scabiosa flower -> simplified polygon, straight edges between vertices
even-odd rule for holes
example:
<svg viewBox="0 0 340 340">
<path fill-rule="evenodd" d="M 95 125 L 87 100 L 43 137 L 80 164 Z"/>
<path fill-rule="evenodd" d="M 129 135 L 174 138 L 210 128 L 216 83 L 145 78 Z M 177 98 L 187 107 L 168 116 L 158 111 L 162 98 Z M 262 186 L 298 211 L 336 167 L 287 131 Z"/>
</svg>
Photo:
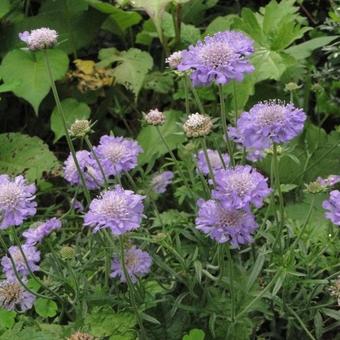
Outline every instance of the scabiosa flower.
<svg viewBox="0 0 340 340">
<path fill-rule="evenodd" d="M 94 232 L 96 232 L 101 229 L 110 228 L 114 235 L 120 235 L 132 230 L 137 229 L 140 225 L 143 215 L 143 202 L 144 197 L 129 190 L 124 190 L 120 185 L 116 185 L 112 190 L 105 191 L 100 197 L 93 200 L 90 205 L 89 211 L 84 218 L 84 224 L 93 228 Z"/>
<path fill-rule="evenodd" d="M 43 239 L 54 231 L 60 229 L 62 225 L 60 220 L 54 217 L 42 223 L 41 223 L 36 227 L 32 228 L 32 227 L 26 231 L 22 234 L 25 239 L 26 237 L 26 244 L 30 245 L 34 245 L 37 243 L 42 241 Z"/>
<path fill-rule="evenodd" d="M 35 29 L 30 32 L 26 31 L 19 34 L 20 41 L 21 40 L 27 44 L 28 49 L 33 51 L 43 49 L 50 48 L 54 46 L 57 42 L 58 34 L 55 30 L 44 27 L 43 28 Z"/>
<path fill-rule="evenodd" d="M 196 219 L 196 228 L 206 234 L 214 240 L 215 240 L 219 243 L 229 242 L 234 248 L 238 248 L 241 245 L 252 242 L 252 234 L 257 228 L 257 224 L 255 220 L 254 215 L 250 212 L 249 208 L 245 209 L 225 209 L 218 201 L 212 200 L 205 201 L 200 198 L 197 203 L 199 209 L 197 218 Z"/>
<path fill-rule="evenodd" d="M 76 157 L 78 161 L 80 168 L 83 173 L 85 181 L 87 188 L 91 190 L 99 188 L 104 183 L 104 179 L 101 173 L 97 163 L 89 151 L 84 150 L 76 152 Z M 64 178 L 69 182 L 74 185 L 81 185 L 81 180 L 76 166 L 73 158 L 71 154 L 70 154 L 64 163 Z"/>
<path fill-rule="evenodd" d="M 337 279 L 332 281 L 332 285 L 328 288 L 330 295 L 336 298 L 338 306 L 340 306 L 340 276 L 338 276 Z"/>
<path fill-rule="evenodd" d="M 164 171 L 164 172 L 154 175 L 151 181 L 151 185 L 153 189 L 154 192 L 159 193 L 163 193 L 165 192 L 167 187 L 171 182 L 174 176 L 173 172 L 171 171 Z"/>
<path fill-rule="evenodd" d="M 152 259 L 150 255 L 146 252 L 134 246 L 125 251 L 124 255 L 125 265 L 127 272 L 132 282 L 132 283 L 136 283 L 138 278 L 146 275 L 150 270 L 152 263 Z M 126 279 L 122 265 L 119 257 L 114 257 L 112 264 L 112 271 L 111 276 L 112 278 L 119 277 L 121 282 L 126 282 Z"/>
<path fill-rule="evenodd" d="M 224 168 L 228 166 L 230 161 L 229 155 L 225 153 L 220 155 L 218 151 L 209 149 L 207 150 L 208 156 L 208 158 L 213 171 L 219 170 Z M 210 174 L 209 173 L 209 167 L 203 150 L 198 151 L 197 160 L 197 170 L 203 174 L 206 175 Z M 223 162 L 222 163 L 221 156 L 223 160 Z"/>
<path fill-rule="evenodd" d="M 4 229 L 14 225 L 20 225 L 26 218 L 35 215 L 37 203 L 34 201 L 35 197 L 36 188 L 34 184 L 26 184 L 26 181 L 23 176 L 18 176 L 12 179 L 7 175 L 0 175 L 0 229 Z"/>
<path fill-rule="evenodd" d="M 190 114 L 187 119 L 183 125 L 183 128 L 188 138 L 189 137 L 199 137 L 207 135 L 210 133 L 213 127 L 213 123 L 210 117 L 199 113 L 194 113 L 196 114 Z"/>
<path fill-rule="evenodd" d="M 218 84 L 225 84 L 234 79 L 238 81 L 243 80 L 245 73 L 250 73 L 254 71 L 254 67 L 249 63 L 248 58 L 254 51 L 253 45 L 253 41 L 242 33 L 234 31 L 217 32 L 212 36 L 207 36 L 204 41 L 200 41 L 194 46 L 190 46 L 188 50 L 182 51 L 181 55 L 182 59 L 177 68 L 181 71 L 192 70 L 191 76 L 192 82 L 194 86 L 206 86 L 210 84 L 214 81 Z"/>
<path fill-rule="evenodd" d="M 329 219 L 333 224 L 338 225 L 340 226 L 340 191 L 338 190 L 334 190 L 330 192 L 330 194 L 329 199 L 324 201 L 322 205 L 323 207 L 326 211 L 325 215 L 327 219 Z"/>
<path fill-rule="evenodd" d="M 212 197 L 220 202 L 223 207 L 227 209 L 233 208 L 238 209 L 244 208 L 252 204 L 259 209 L 263 204 L 263 200 L 269 195 L 271 191 L 268 187 L 267 183 L 267 179 L 253 168 L 247 165 L 245 166 L 237 166 L 232 169 L 219 170 L 215 172 L 215 177 L 216 187 L 212 192 Z"/>
<path fill-rule="evenodd" d="M 31 309 L 35 300 L 35 296 L 27 291 L 21 286 L 19 282 L 7 280 L 0 282 L 0 307 L 10 311 L 19 309 L 21 311 L 25 311 Z"/>
<path fill-rule="evenodd" d="M 169 67 L 172 69 L 176 69 L 179 65 L 181 63 L 182 57 L 182 51 L 177 51 L 173 53 L 167 58 L 166 59 L 166 63 L 168 63 Z"/>
<path fill-rule="evenodd" d="M 148 124 L 156 126 L 160 126 L 164 124 L 166 119 L 166 118 L 163 112 L 161 112 L 157 109 L 152 109 L 154 110 L 150 110 L 147 114 L 144 114 L 144 118 L 145 120 Z"/>
<path fill-rule="evenodd" d="M 138 159 L 138 155 L 143 151 L 137 142 L 133 140 L 121 137 L 115 137 L 106 135 L 101 137 L 99 145 L 95 149 L 100 160 L 104 166 L 104 171 L 108 176 L 113 175 L 119 174 L 124 171 L 128 171 L 134 168 L 137 164 Z"/>
<path fill-rule="evenodd" d="M 11 246 L 8 250 L 14 261 L 18 274 L 25 278 L 29 275 L 29 271 L 26 264 L 25 260 L 18 246 Z M 21 247 L 24 253 L 29 267 L 32 272 L 39 270 L 38 262 L 40 261 L 40 253 L 34 246 L 25 244 Z M 16 280 L 15 272 L 9 257 L 5 255 L 1 260 L 2 267 L 7 279 L 12 280 Z"/>
<path fill-rule="evenodd" d="M 316 182 L 320 184 L 321 186 L 326 187 L 331 187 L 337 184 L 338 183 L 340 183 L 340 176 L 336 175 L 331 175 L 326 178 L 326 179 L 319 177 L 317 178 Z"/>
<path fill-rule="evenodd" d="M 302 109 L 295 108 L 293 104 L 285 104 L 275 100 L 254 105 L 248 112 L 243 112 L 237 122 L 236 128 L 229 128 L 229 136 L 236 142 L 244 146 L 250 153 L 250 160 L 256 160 L 261 159 L 264 155 L 264 151 L 272 146 L 272 142 L 278 144 L 287 142 L 296 137 L 303 129 L 306 116 Z"/>
</svg>

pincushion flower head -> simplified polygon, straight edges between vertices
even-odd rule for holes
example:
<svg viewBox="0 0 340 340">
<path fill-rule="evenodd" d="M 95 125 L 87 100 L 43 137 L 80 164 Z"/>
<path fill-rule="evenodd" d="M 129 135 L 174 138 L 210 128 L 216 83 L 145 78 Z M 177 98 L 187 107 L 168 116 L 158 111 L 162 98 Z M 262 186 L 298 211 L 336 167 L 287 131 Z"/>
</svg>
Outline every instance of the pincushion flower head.
<svg viewBox="0 0 340 340">
<path fill-rule="evenodd" d="M 35 300 L 35 296 L 27 291 L 21 286 L 19 282 L 12 280 L 0 281 L 0 307 L 10 311 L 15 310 L 25 311 L 31 309 Z"/>
<path fill-rule="evenodd" d="M 132 230 L 139 228 L 143 215 L 143 201 L 144 197 L 129 190 L 124 190 L 119 184 L 112 189 L 104 192 L 103 191 L 102 195 L 92 201 L 90 205 L 89 211 L 84 218 L 84 225 L 90 226 L 96 232 L 101 229 L 107 228 L 111 229 L 112 234 L 116 235 L 120 235 Z"/>
<path fill-rule="evenodd" d="M 17 246 L 11 246 L 8 251 L 11 256 L 12 257 L 16 267 L 16 269 L 19 275 L 24 278 L 28 276 L 30 272 L 35 272 L 35 271 L 39 270 L 40 253 L 34 246 L 26 244 L 22 245 L 22 250 L 25 255 L 27 261 L 27 265 L 19 247 Z M 2 268 L 8 280 L 16 280 L 15 272 L 9 257 L 8 256 L 4 256 L 1 261 Z M 28 263 L 30 271 L 27 266 Z"/>
<path fill-rule="evenodd" d="M 144 276 L 149 273 L 152 263 L 152 259 L 150 255 L 146 252 L 134 246 L 125 251 L 124 256 L 126 270 L 132 282 L 132 283 L 136 283 L 138 278 Z M 111 276 L 112 278 L 119 277 L 121 282 L 127 282 L 124 272 L 124 270 L 119 257 L 115 257 L 112 262 L 112 271 Z"/>
<path fill-rule="evenodd" d="M 11 226 L 22 224 L 24 220 L 31 216 L 35 216 L 37 203 L 34 201 L 35 197 L 36 188 L 34 184 L 26 184 L 26 181 L 23 176 L 18 176 L 12 179 L 7 175 L 0 175 L 0 229 L 5 229 Z"/>
<path fill-rule="evenodd" d="M 154 192 L 159 193 L 163 193 L 165 192 L 167 187 L 171 182 L 174 176 L 173 172 L 171 171 L 165 171 L 153 176 L 153 177 L 151 181 L 151 185 Z"/>
<path fill-rule="evenodd" d="M 60 220 L 54 217 L 54 218 L 49 219 L 46 221 L 41 223 L 40 222 L 38 226 L 29 228 L 27 231 L 23 232 L 23 236 L 26 240 L 26 244 L 30 245 L 34 245 L 37 243 L 42 241 L 43 239 L 54 231 L 60 229 L 62 225 Z"/>
<path fill-rule="evenodd" d="M 224 168 L 228 166 L 230 161 L 229 155 L 225 153 L 220 155 L 218 151 L 209 149 L 207 151 L 209 161 L 213 171 L 219 170 Z M 210 174 L 209 173 L 209 167 L 203 150 L 198 151 L 197 160 L 197 170 L 203 174 L 206 175 Z"/>
<path fill-rule="evenodd" d="M 127 138 L 108 136 L 106 135 L 101 137 L 99 145 L 94 149 L 97 154 L 104 167 L 104 170 L 107 176 L 119 174 L 123 172 L 128 171 L 136 167 L 138 160 L 138 156 L 143 150 L 136 141 Z"/>
<path fill-rule="evenodd" d="M 194 86 L 206 86 L 214 82 L 218 84 L 225 84 L 232 80 L 242 81 L 246 73 L 250 73 L 254 71 L 254 67 L 249 63 L 248 58 L 254 52 L 253 41 L 241 32 L 231 31 L 226 31 L 217 33 L 212 36 L 207 36 L 203 41 L 199 41 L 196 45 L 190 46 L 188 50 L 182 51 L 181 56 L 181 61 L 177 68 L 180 71 L 191 70 L 191 79 Z"/>
<path fill-rule="evenodd" d="M 33 51 L 38 50 L 49 48 L 50 48 L 56 45 L 58 37 L 58 33 L 55 30 L 44 27 L 41 28 L 32 30 L 31 32 L 26 31 L 19 34 L 20 41 L 21 40 L 27 44 L 28 49 Z"/>
<path fill-rule="evenodd" d="M 161 112 L 157 109 L 152 109 L 154 110 L 150 110 L 147 114 L 144 114 L 144 118 L 147 123 L 151 125 L 158 126 L 160 126 L 164 124 L 166 120 L 166 117 L 163 112 Z"/>
<path fill-rule="evenodd" d="M 205 201 L 201 199 L 197 203 L 199 209 L 197 218 L 196 219 L 196 228 L 206 234 L 211 238 L 219 243 L 229 242 L 235 249 L 241 245 L 252 242 L 252 234 L 257 228 L 257 224 L 255 220 L 254 215 L 250 212 L 249 208 L 245 209 L 225 209 L 217 200 L 211 200 Z"/>
<path fill-rule="evenodd" d="M 232 139 L 238 143 L 243 145 L 251 154 L 254 159 L 261 159 L 264 155 L 265 149 L 270 148 L 273 143 L 279 144 L 288 142 L 302 132 L 306 118 L 306 115 L 302 109 L 297 108 L 292 104 L 285 104 L 275 100 L 270 102 L 259 103 L 255 105 L 247 112 L 243 112 L 238 120 L 235 128 L 229 128 L 229 134 Z"/>
<path fill-rule="evenodd" d="M 87 188 L 91 190 L 99 188 L 104 182 L 103 176 L 100 171 L 98 164 L 89 151 L 86 150 L 76 151 L 76 157 L 78 161 L 79 165 L 84 177 Z M 81 185 L 81 179 L 77 170 L 77 168 L 73 158 L 71 154 L 70 154 L 64 163 L 64 178 L 69 182 L 74 185 Z"/>
<path fill-rule="evenodd" d="M 182 51 L 175 51 L 177 52 L 173 52 L 167 59 L 166 57 L 166 61 L 171 69 L 176 69 L 178 67 L 182 60 Z"/>
<path fill-rule="evenodd" d="M 213 123 L 210 117 L 199 113 L 194 113 L 196 114 L 190 114 L 187 119 L 183 125 L 183 128 L 187 137 L 199 137 L 208 135 L 211 131 L 213 127 Z"/>
<path fill-rule="evenodd" d="M 326 211 L 325 215 L 327 219 L 328 219 L 334 224 L 340 226 L 340 191 L 338 190 L 334 190 L 330 192 L 330 194 L 329 199 L 324 201 L 322 206 Z"/>
<path fill-rule="evenodd" d="M 237 166 L 231 169 L 219 170 L 215 172 L 215 178 L 216 186 L 212 193 L 212 197 L 220 202 L 225 209 L 240 209 L 248 207 L 249 205 L 253 205 L 257 208 L 260 208 L 263 204 L 263 200 L 269 195 L 271 191 L 267 183 L 267 179 L 253 168 L 248 165 L 244 166 Z"/>
</svg>

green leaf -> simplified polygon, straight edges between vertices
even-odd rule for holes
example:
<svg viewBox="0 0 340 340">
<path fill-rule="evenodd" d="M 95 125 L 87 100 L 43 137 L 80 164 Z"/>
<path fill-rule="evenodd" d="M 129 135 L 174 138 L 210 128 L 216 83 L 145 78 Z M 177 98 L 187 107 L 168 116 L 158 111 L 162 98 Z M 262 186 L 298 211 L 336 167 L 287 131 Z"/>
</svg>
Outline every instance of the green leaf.
<svg viewBox="0 0 340 340">
<path fill-rule="evenodd" d="M 0 87 L 0 93 L 9 92 L 14 91 L 20 84 L 19 80 L 14 82 L 6 84 L 1 84 Z"/>
<path fill-rule="evenodd" d="M 172 92 L 174 87 L 174 84 L 173 73 L 164 73 L 157 71 L 150 73 L 146 76 L 144 87 L 146 89 L 152 90 L 158 93 L 168 94 Z"/>
<path fill-rule="evenodd" d="M 203 331 L 199 329 L 192 329 L 189 333 L 188 335 L 183 336 L 182 340 L 203 340 L 205 339 L 205 335 L 204 331 Z"/>
<path fill-rule="evenodd" d="M 249 276 L 246 287 L 248 291 L 250 290 L 260 274 L 264 264 L 265 259 L 265 255 L 261 250 L 258 254 L 258 255 L 252 270 Z"/>
<path fill-rule="evenodd" d="M 39 137 L 32 137 L 18 133 L 7 133 L 3 134 L 0 134 L 0 172 L 15 175 L 23 174 L 30 182 L 42 178 L 44 173 L 56 173 L 60 170 L 59 162 L 51 151 L 49 151 L 48 147 Z"/>
<path fill-rule="evenodd" d="M 298 60 L 303 60 L 307 58 L 311 55 L 313 51 L 330 43 L 339 37 L 337 36 L 326 36 L 322 37 L 318 37 L 297 45 L 291 47 L 287 49 L 286 48 L 286 52 Z"/>
<path fill-rule="evenodd" d="M 142 165 L 149 162 L 152 163 L 156 159 L 161 156 L 169 152 L 160 139 L 155 127 L 151 126 L 146 126 L 141 129 L 137 139 L 144 151 L 140 156 L 139 163 Z M 186 138 L 185 138 L 184 134 L 178 134 L 183 131 L 176 124 L 184 114 L 179 111 L 172 110 L 163 112 L 166 116 L 166 123 L 162 126 L 159 129 L 162 135 L 165 139 L 170 149 L 173 150 L 175 149 L 184 142 Z"/>
<path fill-rule="evenodd" d="M 6 15 L 10 10 L 11 9 L 10 2 L 9 0 L 1 0 L 0 3 L 0 19 Z"/>
<path fill-rule="evenodd" d="M 91 112 L 89 106 L 85 103 L 79 102 L 75 99 L 71 98 L 67 98 L 61 102 L 62 107 L 65 115 L 65 120 L 68 129 L 76 119 L 89 119 Z M 51 128 L 55 135 L 54 143 L 64 136 L 65 134 L 62 122 L 56 105 L 52 113 L 50 120 Z"/>
<path fill-rule="evenodd" d="M 19 97 L 23 98 L 29 102 L 33 107 L 37 114 L 41 102 L 50 91 L 50 81 L 43 51 L 34 52 L 19 50 L 13 50 L 4 57 L 1 67 L 0 72 L 6 86 L 7 85 L 18 82 L 18 86 L 13 89 L 14 94 Z M 68 58 L 64 51 L 57 49 L 49 49 L 47 52 L 51 67 L 54 80 L 58 80 L 64 77 L 68 67 Z"/>
<path fill-rule="evenodd" d="M 54 317 L 57 313 L 58 308 L 56 303 L 54 301 L 41 298 L 37 298 L 37 299 L 34 304 L 35 309 L 38 315 L 39 314 L 42 318 Z"/>
<path fill-rule="evenodd" d="M 132 48 L 127 51 L 120 52 L 115 49 L 106 49 L 100 50 L 99 58 L 103 61 L 97 64 L 100 66 L 106 66 L 109 64 L 117 62 L 118 64 L 113 70 L 112 74 L 115 78 L 115 82 L 122 85 L 133 92 L 136 99 L 143 85 L 146 76 L 148 72 L 153 66 L 153 60 L 150 54 L 135 48 Z"/>
<path fill-rule="evenodd" d="M 0 330 L 3 329 L 8 329 L 12 328 L 15 322 L 16 312 L 12 311 L 10 311 L 0 308 Z"/>
<path fill-rule="evenodd" d="M 234 15 L 231 14 L 223 17 L 220 16 L 216 18 L 212 21 L 210 22 L 205 31 L 204 35 L 211 35 L 220 32 L 221 32 L 232 29 L 231 28 L 232 23 L 233 25 L 234 19 L 238 16 Z"/>
</svg>

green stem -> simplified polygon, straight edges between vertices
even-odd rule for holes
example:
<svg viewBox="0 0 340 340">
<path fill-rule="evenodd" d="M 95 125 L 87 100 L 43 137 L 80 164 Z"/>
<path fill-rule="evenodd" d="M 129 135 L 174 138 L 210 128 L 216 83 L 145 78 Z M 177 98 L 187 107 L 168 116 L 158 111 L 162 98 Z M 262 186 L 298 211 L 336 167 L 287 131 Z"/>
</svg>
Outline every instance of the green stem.
<svg viewBox="0 0 340 340">
<path fill-rule="evenodd" d="M 186 74 L 183 79 L 184 86 L 185 98 L 185 106 L 186 114 L 188 115 L 190 114 L 190 110 L 189 95 L 189 86 L 188 81 L 190 81 L 187 76 Z"/>
<path fill-rule="evenodd" d="M 192 84 L 190 79 L 189 79 L 187 74 L 185 74 L 186 79 L 186 83 L 189 87 L 191 90 L 194 96 L 197 107 L 199 111 L 199 113 L 204 114 L 205 114 L 205 111 L 202 103 L 200 99 L 196 89 L 195 88 Z"/>
<path fill-rule="evenodd" d="M 234 160 L 233 155 L 232 147 L 230 141 L 227 131 L 226 113 L 225 102 L 222 85 L 218 85 L 220 101 L 221 120 L 223 132 L 223 136 L 226 140 L 227 147 L 231 162 L 231 165 L 234 166 L 235 164 Z"/>
<path fill-rule="evenodd" d="M 204 136 L 201 140 L 203 152 L 204 152 L 205 158 L 208 166 L 209 172 L 209 174 L 212 180 L 214 187 L 216 187 L 216 183 L 215 178 L 211 164 L 208 154 L 208 151 L 206 141 L 206 137 Z"/>
<path fill-rule="evenodd" d="M 128 289 L 131 303 L 135 311 L 135 312 L 140 329 L 141 333 L 141 339 L 147 339 L 142 319 L 139 312 L 135 298 L 135 292 L 134 287 L 126 267 L 125 261 L 125 257 L 124 240 L 122 235 L 119 236 L 120 247 L 120 251 L 121 263 L 126 281 L 128 285 Z"/>
<path fill-rule="evenodd" d="M 233 90 L 234 102 L 235 118 L 235 125 L 236 125 L 238 118 L 238 108 L 237 93 L 236 86 L 236 82 L 234 79 L 233 84 Z"/>
<path fill-rule="evenodd" d="M 235 297 L 236 299 L 234 288 L 234 280 L 233 265 L 233 261 L 231 253 L 229 246 L 227 246 L 227 255 L 229 267 L 229 274 L 230 286 L 231 304 L 231 319 L 233 323 L 235 319 Z"/>
<path fill-rule="evenodd" d="M 317 339 L 310 333 L 310 332 L 307 328 L 303 321 L 302 320 L 299 316 L 292 308 L 287 305 L 286 306 L 286 307 L 291 314 L 297 319 L 301 326 L 309 337 L 310 339 L 315 340 Z"/>
<path fill-rule="evenodd" d="M 105 184 L 105 189 L 109 188 L 108 187 L 108 183 L 107 179 L 105 175 L 105 173 L 100 161 L 99 160 L 95 151 L 94 150 L 93 146 L 88 137 L 89 136 L 85 136 L 84 139 L 94 158 L 97 163 L 97 164 L 99 168 Z"/>
<path fill-rule="evenodd" d="M 275 245 L 279 242 L 280 254 L 282 249 L 282 246 L 281 237 L 284 225 L 284 202 L 282 193 L 281 189 L 279 173 L 279 165 L 277 149 L 277 145 L 275 142 L 273 145 L 273 156 L 274 174 L 275 186 L 279 196 L 279 216 L 280 214 L 279 223 L 279 230 L 273 246 L 275 249 Z"/>
<path fill-rule="evenodd" d="M 44 50 L 45 59 L 50 80 L 52 90 L 53 94 L 62 123 L 64 130 L 68 146 L 80 177 L 80 179 L 84 189 L 84 193 L 87 203 L 89 204 L 91 200 L 89 191 L 88 190 L 85 180 L 84 175 L 80 168 L 79 163 L 76 157 L 76 153 L 66 125 L 65 115 L 62 107 L 56 87 L 54 81 L 50 63 L 49 60 L 47 50 Z"/>
</svg>

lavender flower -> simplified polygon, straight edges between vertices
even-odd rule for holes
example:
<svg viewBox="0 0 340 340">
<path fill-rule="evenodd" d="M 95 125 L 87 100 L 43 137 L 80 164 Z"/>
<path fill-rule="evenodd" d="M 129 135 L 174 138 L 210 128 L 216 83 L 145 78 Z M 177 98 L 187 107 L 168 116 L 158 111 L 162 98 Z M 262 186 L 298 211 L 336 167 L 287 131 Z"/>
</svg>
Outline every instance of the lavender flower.
<svg viewBox="0 0 340 340">
<path fill-rule="evenodd" d="M 97 164 L 96 160 L 92 157 L 91 153 L 85 150 L 76 152 L 76 157 L 84 177 L 87 188 L 91 190 L 99 188 L 104 183 L 104 179 Z M 81 180 L 75 164 L 72 155 L 70 154 L 67 159 L 64 163 L 64 178 L 69 182 L 74 185 L 81 185 Z"/>
<path fill-rule="evenodd" d="M 11 246 L 8 250 L 13 259 L 15 263 L 16 269 L 19 275 L 25 278 L 30 274 L 23 256 L 18 246 Z M 40 260 L 40 253 L 34 246 L 25 244 L 22 247 L 23 252 L 25 255 L 28 264 L 31 271 L 34 272 L 39 270 L 39 265 L 37 264 Z M 8 280 L 16 280 L 15 272 L 9 257 L 5 255 L 1 260 L 1 264 L 4 272 Z"/>
<path fill-rule="evenodd" d="M 146 275 L 150 270 L 152 263 L 152 259 L 150 255 L 146 252 L 134 246 L 125 251 L 124 257 L 126 270 L 132 282 L 132 283 L 136 283 L 138 278 Z M 123 268 L 121 265 L 120 259 L 117 257 L 113 259 L 112 266 L 112 271 L 111 276 L 112 278 L 119 277 L 121 282 L 126 282 L 126 279 Z"/>
<path fill-rule="evenodd" d="M 121 137 L 106 136 L 101 137 L 99 146 L 95 148 L 95 150 L 100 160 L 104 166 L 104 170 L 107 176 L 112 175 L 117 175 L 124 171 L 128 171 L 134 168 L 137 164 L 138 156 L 143 150 L 136 141 L 129 139 Z"/>
<path fill-rule="evenodd" d="M 194 46 L 190 46 L 188 50 L 182 51 L 181 56 L 181 61 L 177 68 L 181 71 L 192 70 L 191 77 L 194 86 L 205 86 L 210 84 L 214 81 L 218 84 L 225 84 L 234 79 L 238 81 L 243 80 L 245 73 L 250 73 L 254 71 L 254 67 L 249 63 L 248 58 L 254 51 L 253 45 L 253 41 L 240 32 L 232 31 L 219 32 L 212 36 L 207 36 L 204 41 L 200 41 Z"/>
<path fill-rule="evenodd" d="M 54 231 L 60 229 L 62 225 L 60 220 L 54 217 L 48 220 L 43 223 L 40 223 L 37 227 L 33 228 L 32 227 L 26 231 L 22 234 L 26 239 L 26 244 L 29 245 L 34 245 L 37 243 L 42 241 L 43 239 Z"/>
<path fill-rule="evenodd" d="M 233 169 L 219 170 L 215 172 L 216 187 L 212 192 L 212 197 L 220 202 L 225 209 L 238 209 L 245 208 L 252 204 L 259 209 L 263 204 L 263 200 L 269 195 L 271 191 L 268 187 L 267 183 L 267 179 L 253 168 L 247 165 L 245 166 L 237 166 Z"/>
<path fill-rule="evenodd" d="M 230 160 L 229 155 L 225 153 L 220 155 L 218 151 L 209 149 L 207 150 L 208 156 L 208 158 L 213 171 L 223 169 L 229 165 Z M 203 174 L 206 175 L 210 174 L 209 173 L 209 167 L 203 150 L 198 151 L 197 160 L 197 170 Z M 221 156 L 223 160 L 223 162 L 222 163 Z"/>
<path fill-rule="evenodd" d="M 283 104 L 277 101 L 272 101 L 268 102 L 255 104 L 248 112 L 243 112 L 237 122 L 236 128 L 229 128 L 229 135 L 233 140 L 246 148 L 249 153 L 248 158 L 251 160 L 257 160 L 263 158 L 265 150 L 271 147 L 274 142 L 278 144 L 287 142 L 296 137 L 303 129 L 306 116 L 302 109 L 295 108 L 293 104 Z"/>
<path fill-rule="evenodd" d="M 164 171 L 164 172 L 157 174 L 152 178 L 151 185 L 153 189 L 153 191 L 160 194 L 160 193 L 164 193 L 166 191 L 166 187 L 170 184 L 174 176 L 173 172 L 171 171 Z"/>
<path fill-rule="evenodd" d="M 316 182 L 320 184 L 321 186 L 326 187 L 331 187 L 338 183 L 340 183 L 340 176 L 336 175 L 331 175 L 326 178 L 326 179 L 319 177 L 317 178 Z"/>
<path fill-rule="evenodd" d="M 340 226 L 340 191 L 338 190 L 334 190 L 330 192 L 330 196 L 329 199 L 324 201 L 322 205 L 323 207 L 326 211 L 325 215 L 327 219 L 328 219 L 334 224 Z"/>
<path fill-rule="evenodd" d="M 257 224 L 255 220 L 254 215 L 250 212 L 249 208 L 245 209 L 224 209 L 220 203 L 214 200 L 205 201 L 201 199 L 196 202 L 199 208 L 198 215 L 196 219 L 196 228 L 206 234 L 214 240 L 215 240 L 219 243 L 229 242 L 234 248 L 238 248 L 241 245 L 252 242 L 252 234 L 257 228 Z"/>
<path fill-rule="evenodd" d="M 0 175 L 0 229 L 5 229 L 10 226 L 22 224 L 25 219 L 36 214 L 36 202 L 34 201 L 35 197 L 36 188 L 34 184 L 26 184 L 26 181 L 23 176 L 18 176 L 12 179 L 7 175 Z"/>
<path fill-rule="evenodd" d="M 114 235 L 120 235 L 139 227 L 143 216 L 143 202 L 144 196 L 139 195 L 129 190 L 124 190 L 119 184 L 111 190 L 105 192 L 98 198 L 92 200 L 89 211 L 84 218 L 84 224 L 93 228 L 94 232 L 96 232 L 101 229 L 110 228 Z"/>
<path fill-rule="evenodd" d="M 173 53 L 167 58 L 166 59 L 166 63 L 168 63 L 169 67 L 172 69 L 176 69 L 181 62 L 182 58 L 182 51 L 177 51 Z"/>
<path fill-rule="evenodd" d="M 24 289 L 19 283 L 19 282 L 7 280 L 0 282 L 0 307 L 10 311 L 19 309 L 21 311 L 25 311 L 31 309 L 35 300 L 35 296 Z"/>
<path fill-rule="evenodd" d="M 30 32 L 26 31 L 19 34 L 20 41 L 21 40 L 27 44 L 28 49 L 33 51 L 38 50 L 44 49 L 52 47 L 57 43 L 58 33 L 54 30 L 44 27 L 43 28 L 35 29 Z"/>
</svg>

